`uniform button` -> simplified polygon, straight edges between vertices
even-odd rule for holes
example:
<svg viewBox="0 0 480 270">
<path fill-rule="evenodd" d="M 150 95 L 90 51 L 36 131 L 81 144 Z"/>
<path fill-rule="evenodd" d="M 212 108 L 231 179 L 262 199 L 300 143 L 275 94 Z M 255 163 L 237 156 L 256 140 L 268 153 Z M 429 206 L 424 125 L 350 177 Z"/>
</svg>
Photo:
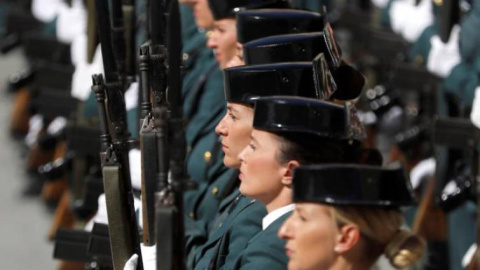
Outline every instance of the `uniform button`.
<svg viewBox="0 0 480 270">
<path fill-rule="evenodd" d="M 206 163 L 210 162 L 211 158 L 212 155 L 210 151 L 206 151 L 204 154 L 204 158 L 205 162 L 208 162 Z"/>
<path fill-rule="evenodd" d="M 218 227 L 220 228 L 223 224 L 224 223 L 219 223 Z"/>
<path fill-rule="evenodd" d="M 205 34 L 205 35 L 207 39 L 211 37 L 213 35 L 213 31 L 207 31 Z"/>
<path fill-rule="evenodd" d="M 195 219 L 195 216 L 193 212 L 190 212 L 189 214 L 190 218 Z"/>
<path fill-rule="evenodd" d="M 216 185 L 215 187 L 213 187 L 211 192 L 213 196 L 214 195 L 218 194 L 219 189 Z"/>
<path fill-rule="evenodd" d="M 191 152 L 192 148 L 190 145 L 188 146 L 187 147 L 187 153 Z"/>
<path fill-rule="evenodd" d="M 189 54 L 187 53 L 183 53 L 183 57 L 182 55 L 183 61 L 187 61 L 189 58 Z"/>
<path fill-rule="evenodd" d="M 444 5 L 443 4 L 443 0 L 434 0 L 435 5 L 440 6 Z"/>
<path fill-rule="evenodd" d="M 97 125 L 99 122 L 99 118 L 96 116 L 95 116 L 91 118 L 91 124 L 93 125 Z"/>
<path fill-rule="evenodd" d="M 424 61 L 423 57 L 420 55 L 416 55 L 415 60 L 415 61 L 417 64 L 418 65 L 422 65 Z"/>
</svg>

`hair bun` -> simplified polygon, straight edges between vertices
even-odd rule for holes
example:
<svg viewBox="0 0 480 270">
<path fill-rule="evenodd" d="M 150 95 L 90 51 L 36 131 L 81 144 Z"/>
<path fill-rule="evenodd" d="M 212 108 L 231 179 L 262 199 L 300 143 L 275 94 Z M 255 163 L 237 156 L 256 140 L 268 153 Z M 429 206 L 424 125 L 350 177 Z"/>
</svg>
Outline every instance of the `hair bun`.
<svg viewBox="0 0 480 270">
<path fill-rule="evenodd" d="M 421 258 L 424 252 L 425 248 L 425 241 L 421 238 L 415 234 L 408 230 L 400 229 L 388 244 L 385 249 L 385 254 L 388 259 L 393 266 L 398 269 L 406 268 L 412 265 Z"/>
</svg>

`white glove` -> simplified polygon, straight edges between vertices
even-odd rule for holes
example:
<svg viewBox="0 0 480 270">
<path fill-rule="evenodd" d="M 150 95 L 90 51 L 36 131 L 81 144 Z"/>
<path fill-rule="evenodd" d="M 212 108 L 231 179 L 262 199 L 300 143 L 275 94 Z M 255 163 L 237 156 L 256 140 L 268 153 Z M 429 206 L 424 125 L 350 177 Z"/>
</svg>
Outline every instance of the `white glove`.
<svg viewBox="0 0 480 270">
<path fill-rule="evenodd" d="M 138 262 L 138 256 L 137 254 L 133 254 L 126 263 L 124 267 L 124 270 L 136 270 Z"/>
<path fill-rule="evenodd" d="M 91 64 L 79 62 L 76 67 L 75 71 L 72 78 L 72 84 L 71 95 L 76 98 L 83 101 L 87 100 L 91 91 L 92 82 L 91 78 L 92 74 L 103 73 L 103 67 L 102 56 L 100 46 L 98 46 L 95 52 L 94 58 Z"/>
<path fill-rule="evenodd" d="M 70 47 L 71 55 L 71 60 L 72 64 L 76 67 L 81 64 L 86 64 L 87 62 L 87 36 L 86 34 L 82 34 L 77 36 L 73 39 L 73 40 Z"/>
<path fill-rule="evenodd" d="M 61 3 L 62 5 L 62 0 L 33 0 L 32 2 L 31 11 L 35 18 L 45 23 L 52 22 L 50 21 L 54 20 L 58 13 Z"/>
<path fill-rule="evenodd" d="M 50 134 L 54 134 L 58 132 L 64 128 L 67 124 L 67 119 L 64 117 L 56 117 L 49 125 L 47 128 L 47 133 Z"/>
<path fill-rule="evenodd" d="M 467 251 L 462 260 L 462 264 L 463 268 L 467 269 L 474 256 L 477 249 L 477 245 L 475 242 Z"/>
<path fill-rule="evenodd" d="M 389 11 L 391 26 L 393 31 L 398 34 L 401 34 L 406 24 L 408 19 L 412 17 L 407 16 L 409 8 L 410 7 L 414 5 L 414 1 L 412 0 L 395 0 L 391 5 L 391 7 Z"/>
<path fill-rule="evenodd" d="M 421 183 L 421 179 L 425 179 L 426 176 L 431 176 L 435 174 L 436 163 L 435 158 L 430 158 L 423 160 L 416 165 L 410 172 L 410 179 L 412 186 L 414 190 L 418 188 Z"/>
<path fill-rule="evenodd" d="M 425 29 L 426 28 L 434 23 L 434 18 L 432 10 L 432 0 L 421 0 L 418 6 L 412 5 L 407 6 L 406 13 L 402 15 L 408 19 L 404 23 L 403 29 L 401 30 L 401 34 L 407 41 L 412 42 L 416 41 L 420 36 Z"/>
<path fill-rule="evenodd" d="M 125 97 L 126 109 L 127 111 L 132 109 L 138 107 L 138 96 L 139 86 L 138 82 L 133 82 L 125 93 Z"/>
<path fill-rule="evenodd" d="M 142 258 L 143 264 L 143 268 L 146 270 L 156 270 L 156 245 L 149 247 L 147 247 L 142 244 L 141 245 Z M 131 257 L 126 263 L 124 267 L 124 270 L 135 270 L 137 266 L 138 262 L 138 256 L 139 255 L 135 254 L 131 256 Z"/>
<path fill-rule="evenodd" d="M 480 86 L 478 86 L 475 90 L 474 100 L 473 100 L 471 113 L 470 118 L 471 122 L 478 128 L 480 128 Z"/>
<path fill-rule="evenodd" d="M 99 196 L 98 201 L 98 208 L 96 213 L 94 217 L 90 220 L 89 220 L 84 229 L 87 231 L 91 231 L 93 228 L 94 223 L 97 223 L 108 224 L 108 217 L 105 194 L 104 193 Z M 141 206 L 141 200 L 140 200 L 135 197 L 134 198 L 134 208 L 136 212 Z"/>
<path fill-rule="evenodd" d="M 37 114 L 32 116 L 29 120 L 29 129 L 27 134 L 25 138 L 25 142 L 27 146 L 31 148 L 34 145 L 37 140 L 39 133 L 41 130 L 43 126 L 43 118 L 41 115 Z"/>
<path fill-rule="evenodd" d="M 447 77 L 451 72 L 453 68 L 461 62 L 461 56 L 459 50 L 459 42 L 460 26 L 456 25 L 452 28 L 449 39 L 447 43 L 443 43 L 438 35 L 433 36 L 430 41 L 432 47 L 431 48 L 428 58 L 427 66 L 427 70 L 436 75 L 442 78 Z"/>
<path fill-rule="evenodd" d="M 72 43 L 75 37 L 86 33 L 87 18 L 87 14 L 86 9 L 81 0 L 72 0 L 72 8 L 63 3 L 59 6 L 58 15 L 56 23 L 56 35 L 59 40 L 66 43 Z"/>
<path fill-rule="evenodd" d="M 141 153 L 139 149 L 131 149 L 129 152 L 129 160 L 131 179 L 132 187 L 139 190 L 141 189 Z"/>
<path fill-rule="evenodd" d="M 385 8 L 388 3 L 388 0 L 372 0 L 372 2 L 376 7 L 381 9 Z"/>
</svg>

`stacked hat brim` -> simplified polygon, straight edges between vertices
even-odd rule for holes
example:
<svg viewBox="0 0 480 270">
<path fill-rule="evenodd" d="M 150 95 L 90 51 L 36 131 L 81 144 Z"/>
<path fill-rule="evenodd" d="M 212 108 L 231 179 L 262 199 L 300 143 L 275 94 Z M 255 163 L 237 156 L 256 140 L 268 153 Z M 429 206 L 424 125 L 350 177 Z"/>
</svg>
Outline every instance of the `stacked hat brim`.
<svg viewBox="0 0 480 270">
<path fill-rule="evenodd" d="M 325 100 L 329 99 L 336 87 L 329 77 L 327 64 L 321 56 L 315 68 L 312 63 L 305 62 L 295 62 L 261 65 L 242 66 L 224 69 L 224 75 L 225 97 L 228 102 L 247 104 L 253 105 L 254 100 L 262 97 L 278 95 L 297 96 L 307 97 Z"/>
<path fill-rule="evenodd" d="M 232 18 L 240 11 L 245 10 L 265 8 L 290 8 L 288 1 L 284 0 L 208 0 L 210 9 L 215 20 L 220 20 L 226 18 Z"/>
<path fill-rule="evenodd" d="M 316 138 L 323 138 L 339 140 L 348 140 L 352 139 L 359 140 L 364 139 L 365 133 L 363 128 L 359 129 L 356 123 L 356 117 L 351 114 L 351 110 L 348 103 L 342 106 L 329 102 L 316 99 L 302 97 L 282 96 L 261 97 L 255 101 L 255 105 L 253 125 L 255 129 L 263 130 L 274 133 L 286 135 L 288 133 L 312 135 Z"/>
<path fill-rule="evenodd" d="M 333 96 L 334 99 L 345 100 L 355 99 L 359 97 L 365 84 L 365 78 L 359 71 L 342 61 L 341 56 L 331 29 L 328 24 L 322 32 L 284 35 L 280 36 L 272 36 L 259 39 L 246 43 L 243 47 L 245 64 L 259 64 L 294 61 L 312 61 L 319 53 L 323 53 L 330 69 L 338 89 Z"/>
<path fill-rule="evenodd" d="M 236 17 L 237 25 L 237 38 L 239 42 L 243 44 L 250 41 L 268 36 L 298 33 L 318 32 L 323 31 L 325 24 L 325 16 L 314 12 L 289 9 L 260 9 L 258 10 L 251 10 L 239 12 Z"/>
<path fill-rule="evenodd" d="M 336 205 L 373 206 L 380 207 L 398 207 L 411 205 L 415 204 L 414 196 L 411 185 L 403 169 L 386 169 L 374 166 L 358 165 L 342 165 L 320 165 L 302 166 L 294 170 L 293 185 L 293 198 L 294 202 L 309 202 Z"/>
</svg>

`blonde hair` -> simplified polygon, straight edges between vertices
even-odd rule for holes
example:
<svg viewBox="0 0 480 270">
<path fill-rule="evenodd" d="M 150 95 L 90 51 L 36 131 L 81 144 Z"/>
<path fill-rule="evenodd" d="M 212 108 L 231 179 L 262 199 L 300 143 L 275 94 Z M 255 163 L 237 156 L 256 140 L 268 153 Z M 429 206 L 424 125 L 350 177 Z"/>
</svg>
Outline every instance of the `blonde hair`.
<svg viewBox="0 0 480 270">
<path fill-rule="evenodd" d="M 398 269 L 409 267 L 422 257 L 426 246 L 423 239 L 407 229 L 401 228 L 404 222 L 403 216 L 398 210 L 360 206 L 334 206 L 332 209 L 332 215 L 340 226 L 349 223 L 353 223 L 357 225 L 368 247 L 366 256 L 368 260 L 375 261 L 383 252 L 394 267 Z"/>
</svg>

